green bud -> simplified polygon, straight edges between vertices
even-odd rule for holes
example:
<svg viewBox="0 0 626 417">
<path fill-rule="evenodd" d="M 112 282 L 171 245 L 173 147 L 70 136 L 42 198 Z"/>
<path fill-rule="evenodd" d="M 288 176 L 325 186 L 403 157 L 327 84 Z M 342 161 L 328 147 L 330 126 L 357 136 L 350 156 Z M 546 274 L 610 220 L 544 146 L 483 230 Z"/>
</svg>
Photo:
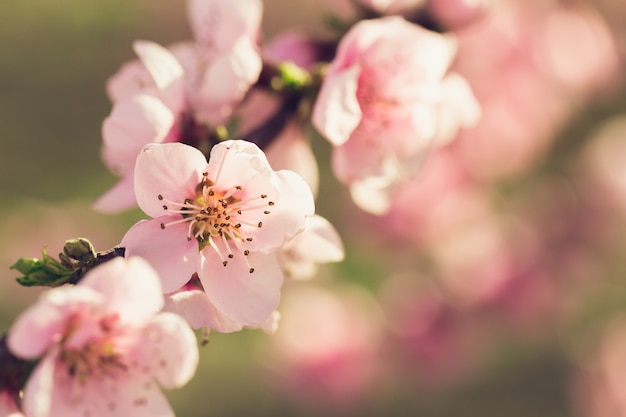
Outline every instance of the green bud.
<svg viewBox="0 0 626 417">
<path fill-rule="evenodd" d="M 284 88 L 295 89 L 301 89 L 310 85 L 312 80 L 309 72 L 295 64 L 294 63 L 285 61 L 279 64 L 277 68 L 278 70 L 278 75 L 271 80 L 272 87 L 276 90 L 280 90 Z"/>
<path fill-rule="evenodd" d="M 68 257 L 77 261 L 82 265 L 87 264 L 93 261 L 96 257 L 96 253 L 93 246 L 90 241 L 84 238 L 77 238 L 73 239 L 67 240 L 63 249 L 63 253 Z"/>
</svg>

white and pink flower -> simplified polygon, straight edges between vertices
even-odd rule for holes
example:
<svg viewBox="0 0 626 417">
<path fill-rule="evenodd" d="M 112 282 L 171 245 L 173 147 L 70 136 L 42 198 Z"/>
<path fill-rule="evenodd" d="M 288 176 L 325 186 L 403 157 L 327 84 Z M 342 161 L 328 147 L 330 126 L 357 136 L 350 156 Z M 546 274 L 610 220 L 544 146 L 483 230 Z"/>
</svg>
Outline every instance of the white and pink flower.
<svg viewBox="0 0 626 417">
<path fill-rule="evenodd" d="M 263 5 L 260 0 L 241 0 L 236 2 L 221 0 L 189 0 L 188 15 L 195 41 L 182 42 L 165 48 L 152 42 L 136 41 L 133 47 L 140 59 L 124 65 L 107 83 L 107 91 L 114 107 L 104 122 L 102 130 L 103 142 L 102 156 L 106 165 L 122 179 L 95 203 L 95 208 L 106 213 L 128 209 L 136 204 L 133 189 L 134 161 L 145 144 L 181 141 L 201 147 L 210 146 L 208 133 L 217 126 L 224 123 L 260 74 L 262 64 L 257 42 Z"/>
<path fill-rule="evenodd" d="M 163 305 L 162 291 L 157 274 L 144 260 L 137 258 L 117 258 L 90 271 L 78 285 L 55 288 L 43 293 L 37 303 L 22 314 L 8 333 L 8 347 L 15 356 L 28 360 L 40 359 L 25 386 L 22 404 L 24 412 L 29 417 L 106 416 L 128 415 L 139 416 L 173 416 L 174 414 L 159 387 L 172 388 L 183 386 L 194 375 L 198 360 L 197 342 L 194 334 L 182 318 L 170 313 L 157 313 Z"/>
<path fill-rule="evenodd" d="M 459 128 L 470 126 L 478 120 L 480 112 L 469 86 L 461 76 L 446 73 L 456 52 L 454 38 L 429 31 L 396 16 L 361 21 L 352 28 L 340 42 L 337 54 L 328 69 L 312 114 L 313 125 L 334 145 L 332 163 L 334 172 L 340 181 L 351 186 L 354 195 L 364 188 L 381 192 L 375 197 L 383 200 L 388 189 L 414 172 L 428 149 L 445 144 L 455 137 Z M 361 199 L 355 199 L 366 210 L 381 213 L 387 209 L 387 203 L 374 206 L 361 203 Z"/>
<path fill-rule="evenodd" d="M 278 260 L 278 250 L 304 230 L 308 219 L 315 212 L 311 190 L 303 179 L 292 171 L 273 171 L 262 151 L 254 144 L 238 139 L 217 144 L 212 150 L 208 164 L 203 154 L 195 148 L 180 143 L 149 145 L 139 155 L 135 172 L 135 188 L 139 207 L 153 219 L 138 222 L 127 232 L 121 243 L 129 256 L 138 255 L 148 260 L 161 275 L 164 293 L 173 293 L 185 286 L 196 273 L 212 309 L 199 309 L 204 316 L 187 319 L 200 327 L 210 327 L 220 331 L 233 331 L 233 326 L 216 325 L 219 321 L 235 323 L 239 326 L 258 326 L 266 322 L 279 303 L 283 277 Z"/>
</svg>

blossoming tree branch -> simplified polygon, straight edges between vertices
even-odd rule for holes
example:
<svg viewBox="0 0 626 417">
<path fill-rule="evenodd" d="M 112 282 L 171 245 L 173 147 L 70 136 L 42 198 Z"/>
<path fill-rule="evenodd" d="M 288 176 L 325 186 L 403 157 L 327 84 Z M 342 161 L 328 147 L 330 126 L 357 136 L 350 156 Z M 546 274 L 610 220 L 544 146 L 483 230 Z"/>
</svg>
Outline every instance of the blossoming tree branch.
<svg viewBox="0 0 626 417">
<path fill-rule="evenodd" d="M 334 225 L 314 211 L 320 177 L 311 142 L 325 139 L 332 147 L 330 167 L 358 207 L 381 218 L 391 229 L 402 216 L 399 206 L 417 179 L 424 193 L 468 189 L 472 161 L 462 161 L 450 145 L 492 116 L 476 94 L 476 87 L 455 65 L 459 48 L 458 31 L 488 17 L 491 7 L 487 1 L 360 0 L 354 3 L 354 17 L 336 22 L 330 36 L 318 37 L 299 31 L 286 31 L 267 42 L 261 37 L 262 0 L 187 0 L 187 12 L 193 39 L 165 46 L 141 39 L 131 45 L 138 58 L 122 65 L 105 86 L 113 107 L 102 125 L 102 160 L 120 180 L 93 203 L 94 210 L 113 214 L 138 206 L 146 215 L 127 231 L 116 247 L 97 251 L 86 238 L 69 239 L 59 256 L 42 251 L 42 258 L 21 258 L 12 267 L 20 285 L 52 287 L 18 317 L 0 344 L 0 415 L 32 417 L 163 416 L 175 415 L 160 389 L 182 387 L 193 377 L 199 358 L 195 329 L 228 333 L 252 327 L 273 334 L 280 324 L 281 292 L 291 281 L 314 278 L 318 265 L 344 259 L 343 243 Z"/>
</svg>

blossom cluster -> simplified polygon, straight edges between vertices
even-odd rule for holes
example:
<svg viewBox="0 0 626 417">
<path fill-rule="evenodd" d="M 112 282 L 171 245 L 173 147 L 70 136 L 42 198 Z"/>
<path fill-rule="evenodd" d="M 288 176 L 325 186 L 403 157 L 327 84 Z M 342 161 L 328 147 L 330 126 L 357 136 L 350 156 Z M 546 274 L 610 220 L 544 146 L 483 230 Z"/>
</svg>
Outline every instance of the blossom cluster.
<svg viewBox="0 0 626 417">
<path fill-rule="evenodd" d="M 361 399 L 397 374 L 425 385 L 444 385 L 469 373 L 489 352 L 492 335 L 482 337 L 495 317 L 522 334 L 571 318 L 567 307 L 588 284 L 581 276 L 599 261 L 591 255 L 617 238 L 592 222 L 619 220 L 626 203 L 619 147 L 609 133 L 573 150 L 569 167 L 585 174 L 576 180 L 589 198 L 572 210 L 561 179 L 540 171 L 541 163 L 558 150 L 557 133 L 597 94 L 617 84 L 621 71 L 616 42 L 608 26 L 590 6 L 508 0 L 357 0 L 349 14 L 324 37 L 290 29 L 266 40 L 262 34 L 263 2 L 259 0 L 186 0 L 191 39 L 167 45 L 137 39 L 131 46 L 137 58 L 120 66 L 105 85 L 112 106 L 101 127 L 103 164 L 117 177 L 117 183 L 93 202 L 93 209 L 110 215 L 139 207 L 143 215 L 109 251 L 96 251 L 87 239 L 68 240 L 57 260 L 43 251 L 42 259 L 22 258 L 13 265 L 23 286 L 52 286 L 15 320 L 0 345 L 0 417 L 174 416 L 174 412 L 160 389 L 180 388 L 193 378 L 200 359 L 195 329 L 204 335 L 259 329 L 272 336 L 272 351 L 266 358 L 272 369 L 285 377 L 284 392 L 352 412 Z M 619 328 L 608 335 L 592 374 L 603 386 L 583 372 L 581 387 L 592 386 L 586 406 L 594 417 L 602 410 L 623 410 L 616 373 L 624 358 L 615 352 L 623 342 Z M 369 246 L 362 270 L 379 261 L 392 265 L 372 291 L 329 282 L 333 266 L 347 256 L 343 241 L 350 232 L 353 252 Z M 319 166 L 327 168 L 350 197 L 344 201 L 325 194 Z M 329 161 L 318 160 L 317 149 L 329 147 Z M 316 212 L 316 205 L 331 212 L 327 219 Z M 543 182 L 535 187 L 530 172 Z"/>
</svg>

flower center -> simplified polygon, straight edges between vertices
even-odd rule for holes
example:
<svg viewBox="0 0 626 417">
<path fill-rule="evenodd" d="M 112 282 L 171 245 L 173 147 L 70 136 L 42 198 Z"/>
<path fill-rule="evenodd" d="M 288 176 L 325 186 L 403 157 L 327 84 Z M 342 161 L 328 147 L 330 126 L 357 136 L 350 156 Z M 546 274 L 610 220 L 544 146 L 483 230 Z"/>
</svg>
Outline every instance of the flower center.
<svg viewBox="0 0 626 417">
<path fill-rule="evenodd" d="M 114 316 L 102 318 L 97 326 L 101 335 L 101 337 L 80 347 L 69 347 L 65 345 L 76 329 L 75 324 L 70 326 L 61 343 L 61 349 L 59 355 L 60 361 L 64 363 L 67 368 L 69 376 L 77 379 L 80 384 L 84 384 L 88 378 L 93 377 L 100 378 L 106 376 L 112 376 L 121 371 L 126 371 L 127 367 L 121 359 L 121 355 L 117 352 L 112 342 L 111 337 L 112 329 L 111 322 L 117 320 Z"/>
<path fill-rule="evenodd" d="M 208 178 L 208 173 L 204 172 L 202 181 L 197 185 L 195 198 L 186 198 L 183 204 L 165 199 L 161 194 L 157 195 L 158 199 L 164 203 L 163 208 L 167 213 L 180 214 L 182 218 L 166 223 L 161 223 L 161 229 L 180 223 L 189 223 L 187 235 L 188 240 L 196 239 L 199 244 L 199 249 L 209 246 L 216 252 L 224 266 L 228 266 L 228 260 L 235 258 L 235 251 L 243 254 L 250 273 L 254 272 L 254 268 L 250 266 L 246 258 L 250 252 L 245 246 L 247 242 L 252 242 L 253 238 L 245 232 L 246 227 L 262 228 L 263 224 L 262 220 L 250 221 L 250 213 L 266 215 L 270 213 L 269 207 L 274 205 L 274 201 L 268 201 L 268 194 L 260 194 L 247 197 L 243 186 L 237 185 L 225 190 L 217 189 L 214 182 Z"/>
</svg>

